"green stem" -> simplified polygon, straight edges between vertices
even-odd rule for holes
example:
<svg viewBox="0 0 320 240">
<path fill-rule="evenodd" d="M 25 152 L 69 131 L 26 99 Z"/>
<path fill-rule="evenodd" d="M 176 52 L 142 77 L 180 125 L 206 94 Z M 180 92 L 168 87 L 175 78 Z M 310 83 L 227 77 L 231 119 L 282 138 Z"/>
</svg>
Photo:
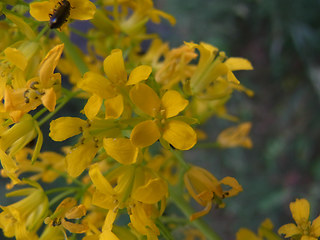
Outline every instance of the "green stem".
<svg viewBox="0 0 320 240">
<path fill-rule="evenodd" d="M 39 41 L 42 36 L 49 30 L 49 26 L 47 25 L 45 25 L 41 31 L 40 31 L 35 39 L 35 41 Z"/>
<path fill-rule="evenodd" d="M 170 232 L 165 226 L 158 218 L 155 222 L 159 229 L 162 236 L 167 240 L 174 240 L 174 239 Z"/>
<path fill-rule="evenodd" d="M 176 158 L 185 170 L 188 170 L 190 168 L 189 164 L 187 164 L 184 160 L 182 156 L 182 152 L 180 151 L 175 150 L 171 149 L 170 150 L 171 152 Z"/>
<path fill-rule="evenodd" d="M 185 216 L 188 217 L 194 213 L 194 211 L 187 201 L 180 195 L 179 195 L 175 189 L 176 188 L 171 187 L 170 190 L 170 197 L 178 208 L 182 211 Z M 206 222 L 201 219 L 196 219 L 191 222 L 191 223 L 205 235 L 208 240 L 221 240 L 217 233 L 216 233 L 208 226 Z"/>
<path fill-rule="evenodd" d="M 76 191 L 76 189 L 71 189 L 68 191 L 66 191 L 60 194 L 55 197 L 49 202 L 49 206 L 53 206 L 56 202 L 60 201 L 60 200 Z"/>
<path fill-rule="evenodd" d="M 83 60 L 78 50 L 75 46 L 70 40 L 68 36 L 67 36 L 62 32 L 60 32 L 56 30 L 56 33 L 60 39 L 65 45 L 65 50 L 66 52 L 71 58 L 81 73 L 82 75 L 87 72 L 89 71 L 89 70 L 86 64 Z"/>
</svg>

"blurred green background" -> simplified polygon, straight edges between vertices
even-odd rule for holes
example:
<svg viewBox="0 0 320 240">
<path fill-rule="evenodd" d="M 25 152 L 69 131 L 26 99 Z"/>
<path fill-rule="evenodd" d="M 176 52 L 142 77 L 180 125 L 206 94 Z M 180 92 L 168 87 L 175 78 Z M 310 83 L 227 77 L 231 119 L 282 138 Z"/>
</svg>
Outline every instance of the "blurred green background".
<svg viewBox="0 0 320 240">
<path fill-rule="evenodd" d="M 239 116 L 241 121 L 252 121 L 253 127 L 250 135 L 254 144 L 253 149 L 249 150 L 237 148 L 228 150 L 210 149 L 199 149 L 186 155 L 189 161 L 208 168 L 216 177 L 235 176 L 245 190 L 237 196 L 226 201 L 227 205 L 225 209 L 215 209 L 205 218 L 216 231 L 226 239 L 235 239 L 235 233 L 241 227 L 251 228 L 255 232 L 263 220 L 268 217 L 273 221 L 276 229 L 283 224 L 292 222 L 288 204 L 298 198 L 307 198 L 311 204 L 312 218 L 320 214 L 320 91 L 320 1 L 314 0 L 204 0 L 199 1 L 190 0 L 158 1 L 157 7 L 175 16 L 178 22 L 173 29 L 165 25 L 161 35 L 175 47 L 181 45 L 184 41 L 207 42 L 218 47 L 226 52 L 228 56 L 244 57 L 250 60 L 255 70 L 235 73 L 242 84 L 254 90 L 255 95 L 252 99 L 242 93 L 234 92 L 233 97 L 227 105 L 230 113 Z M 209 139 L 214 141 L 221 130 L 233 124 L 224 120 L 213 118 L 202 128 L 209 133 Z"/>
</svg>

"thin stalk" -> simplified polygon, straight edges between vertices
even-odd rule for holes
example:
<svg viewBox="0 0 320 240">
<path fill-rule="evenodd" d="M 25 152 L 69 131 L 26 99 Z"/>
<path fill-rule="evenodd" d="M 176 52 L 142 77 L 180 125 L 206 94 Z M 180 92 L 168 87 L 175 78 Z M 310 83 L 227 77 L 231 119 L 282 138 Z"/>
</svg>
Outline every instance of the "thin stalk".
<svg viewBox="0 0 320 240">
<path fill-rule="evenodd" d="M 182 212 L 186 217 L 188 217 L 194 213 L 194 210 L 184 198 L 179 194 L 177 192 L 172 186 L 170 189 L 170 197 L 171 199 L 175 204 Z M 216 232 L 215 232 L 208 226 L 206 222 L 201 219 L 196 219 L 191 222 L 192 226 L 193 225 L 198 229 L 205 235 L 208 240 L 221 240 L 221 239 Z"/>
<path fill-rule="evenodd" d="M 162 236 L 167 240 L 174 240 L 174 239 L 170 232 L 162 222 L 161 222 L 158 218 L 155 222 L 159 229 Z"/>
</svg>

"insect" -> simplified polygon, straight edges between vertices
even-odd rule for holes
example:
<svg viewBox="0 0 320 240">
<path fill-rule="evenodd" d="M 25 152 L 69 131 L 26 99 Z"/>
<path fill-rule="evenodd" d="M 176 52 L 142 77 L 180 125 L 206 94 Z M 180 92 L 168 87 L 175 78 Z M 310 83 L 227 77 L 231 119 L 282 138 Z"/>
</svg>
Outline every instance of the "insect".
<svg viewBox="0 0 320 240">
<path fill-rule="evenodd" d="M 67 0 L 63 0 L 57 3 L 60 4 L 54 9 L 53 14 L 49 14 L 50 19 L 49 24 L 50 29 L 59 28 L 66 22 L 67 22 L 68 16 L 69 18 L 71 8 L 72 8 L 69 1 Z"/>
</svg>

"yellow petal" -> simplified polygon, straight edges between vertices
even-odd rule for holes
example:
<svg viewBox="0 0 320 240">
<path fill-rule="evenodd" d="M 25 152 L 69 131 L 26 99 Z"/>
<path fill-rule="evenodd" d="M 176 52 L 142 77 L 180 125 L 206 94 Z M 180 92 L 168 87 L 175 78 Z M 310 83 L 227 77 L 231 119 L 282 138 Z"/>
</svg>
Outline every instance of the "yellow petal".
<svg viewBox="0 0 320 240">
<path fill-rule="evenodd" d="M 148 78 L 152 71 L 152 67 L 151 67 L 147 65 L 142 65 L 133 69 L 130 74 L 129 79 L 126 85 L 133 85 L 141 81 L 148 79 Z"/>
<path fill-rule="evenodd" d="M 75 148 L 69 153 L 67 154 L 66 159 L 67 171 L 69 175 L 73 177 L 77 177 L 89 166 L 96 154 L 98 150 L 98 149 L 95 142 L 89 140 L 89 141 L 82 144 L 81 144 Z"/>
<path fill-rule="evenodd" d="M 75 206 L 66 212 L 65 217 L 69 219 L 77 219 L 83 217 L 85 214 L 86 216 L 86 207 L 82 204 Z"/>
<path fill-rule="evenodd" d="M 112 230 L 105 230 L 107 231 L 103 231 L 99 236 L 99 240 L 121 240 L 112 232 L 110 231 Z"/>
<path fill-rule="evenodd" d="M 63 219 L 62 222 L 62 226 L 70 232 L 73 233 L 83 233 L 87 231 L 89 230 L 87 229 L 89 229 L 87 225 L 75 223 L 70 222 Z"/>
<path fill-rule="evenodd" d="M 3 170 L 4 170 L 6 175 L 11 179 L 14 184 L 19 183 L 20 181 L 17 176 L 16 173 L 16 172 L 18 169 L 17 165 L 16 164 L 13 159 L 6 154 L 1 148 L 0 150 L 0 159 Z"/>
<path fill-rule="evenodd" d="M 130 164 L 135 163 L 138 155 L 138 148 L 133 145 L 130 140 L 131 139 L 121 138 L 107 138 L 103 140 L 103 145 L 108 155 L 109 155 L 117 161 L 122 164 L 126 165 Z"/>
<path fill-rule="evenodd" d="M 70 18 L 80 20 L 87 20 L 92 19 L 96 11 L 96 7 L 95 4 L 88 0 L 69 0 L 71 7 L 70 14 Z"/>
<path fill-rule="evenodd" d="M 89 175 L 94 185 L 98 191 L 106 195 L 111 195 L 115 194 L 114 190 L 111 185 L 107 180 L 102 174 L 97 164 L 95 164 L 91 166 L 89 170 Z"/>
<path fill-rule="evenodd" d="M 225 177 L 219 182 L 225 185 L 232 187 L 230 188 L 232 189 L 228 190 L 228 195 L 226 196 L 231 197 L 236 195 L 240 192 L 244 190 L 243 189 L 242 187 L 235 178 L 227 176 L 228 177 Z"/>
<path fill-rule="evenodd" d="M 166 125 L 163 134 L 163 138 L 176 148 L 180 150 L 188 150 L 193 147 L 196 143 L 197 141 L 197 137 L 196 133 L 194 129 L 184 122 L 175 120 L 171 120 L 166 123 Z"/>
<path fill-rule="evenodd" d="M 236 235 L 236 240 L 260 240 L 262 239 L 255 234 L 255 233 L 250 230 L 244 228 L 240 228 Z"/>
<path fill-rule="evenodd" d="M 314 235 L 318 237 L 320 236 L 320 216 L 318 216 L 312 223 L 311 227 L 311 231 L 313 234 Z"/>
<path fill-rule="evenodd" d="M 115 96 L 115 91 L 111 84 L 106 78 L 99 74 L 94 72 L 89 72 L 85 73 L 82 80 L 78 82 L 78 87 L 90 93 L 95 94 L 99 96 L 104 99 L 110 98 Z"/>
<path fill-rule="evenodd" d="M 159 178 L 154 178 L 156 179 L 150 179 L 147 183 L 146 185 L 138 187 L 132 194 L 132 198 L 143 203 L 152 204 L 156 203 L 162 199 L 168 192 L 168 188 L 167 185 L 165 181 Z"/>
<path fill-rule="evenodd" d="M 55 141 L 62 141 L 67 139 L 73 136 L 77 135 L 81 133 L 83 127 L 87 124 L 86 121 L 79 118 L 71 117 L 62 117 L 55 120 L 51 121 L 50 126 L 50 131 L 49 136 Z"/>
<path fill-rule="evenodd" d="M 287 224 L 280 227 L 278 231 L 279 234 L 284 234 L 286 238 L 288 238 L 295 235 L 300 234 L 301 234 L 301 233 L 299 229 L 295 224 L 291 223 L 289 224 Z"/>
<path fill-rule="evenodd" d="M 178 115 L 179 113 L 185 109 L 188 104 L 188 100 L 184 99 L 179 92 L 178 92 L 174 90 L 170 90 L 166 92 L 161 99 L 161 103 L 162 107 L 165 109 L 165 117 L 168 118 Z"/>
<path fill-rule="evenodd" d="M 133 144 L 137 147 L 146 147 L 151 145 L 155 142 L 160 138 L 160 133 L 159 129 L 157 125 L 154 121 L 150 120 L 149 120 L 142 122 L 135 126 L 131 133 L 131 134 L 130 138 Z"/>
<path fill-rule="evenodd" d="M 85 115 L 86 115 L 89 120 L 92 120 L 98 113 L 101 107 L 103 100 L 101 97 L 95 94 L 93 94 L 88 100 L 84 108 Z"/>
<path fill-rule="evenodd" d="M 245 70 L 252 70 L 253 68 L 251 64 L 247 59 L 235 57 L 229 57 L 224 63 L 226 64 L 230 71 Z"/>
<path fill-rule="evenodd" d="M 51 112 L 55 110 L 56 100 L 56 94 L 53 87 L 52 88 L 46 89 L 45 88 L 45 93 L 42 97 L 41 95 L 41 100 L 44 106 Z"/>
<path fill-rule="evenodd" d="M 5 54 L 7 59 L 13 64 L 17 66 L 17 67 L 23 71 L 24 71 L 28 63 L 28 61 L 26 57 L 22 52 L 15 48 L 8 47 L 4 50 L 4 54 Z"/>
<path fill-rule="evenodd" d="M 39 21 L 49 21 L 50 19 L 49 14 L 52 13 L 52 9 L 54 9 L 55 5 L 54 1 L 44 1 L 42 2 L 34 2 L 30 4 L 30 15 Z"/>
<path fill-rule="evenodd" d="M 110 81 L 118 85 L 121 84 L 125 84 L 127 81 L 127 74 L 124 66 L 124 62 L 122 54 L 122 52 L 120 49 L 116 49 L 111 52 L 111 54 L 104 60 L 103 64 L 104 70 L 106 74 Z"/>
<path fill-rule="evenodd" d="M 113 118 L 115 119 L 120 117 L 123 111 L 124 107 L 123 98 L 120 94 L 115 97 L 107 99 L 104 101 L 105 111 L 105 117 L 106 119 Z"/>
<path fill-rule="evenodd" d="M 130 97 L 133 103 L 144 112 L 150 116 L 155 117 L 158 112 L 159 112 L 160 108 L 160 99 L 156 93 L 152 88 L 145 84 L 136 84 L 130 91 Z"/>
<path fill-rule="evenodd" d="M 298 223 L 303 223 L 307 222 L 309 218 L 310 206 L 309 202 L 305 199 L 296 199 L 296 201 L 290 203 L 290 208 L 292 215 L 293 218 L 298 225 L 300 224 Z"/>
<path fill-rule="evenodd" d="M 64 48 L 64 44 L 60 44 L 51 49 L 46 56 L 42 61 L 40 64 L 39 75 L 39 80 L 42 88 L 47 88 L 51 87 L 50 84 L 51 83 L 50 80 L 58 63 L 59 60 Z"/>
</svg>

